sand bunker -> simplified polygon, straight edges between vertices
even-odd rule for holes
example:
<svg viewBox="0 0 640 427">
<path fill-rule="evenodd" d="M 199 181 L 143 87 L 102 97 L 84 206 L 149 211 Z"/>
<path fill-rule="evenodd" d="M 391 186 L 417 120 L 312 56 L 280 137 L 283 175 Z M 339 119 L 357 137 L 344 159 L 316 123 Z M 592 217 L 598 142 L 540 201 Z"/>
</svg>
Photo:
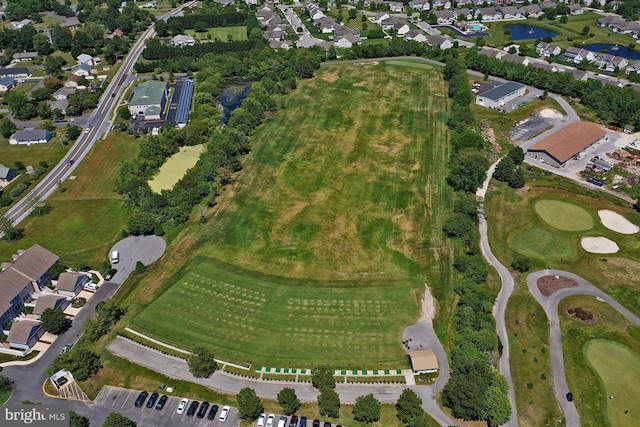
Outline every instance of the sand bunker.
<svg viewBox="0 0 640 427">
<path fill-rule="evenodd" d="M 584 237 L 581 241 L 581 245 L 584 250 L 591 253 L 606 254 L 615 253 L 619 251 L 618 245 L 613 241 L 605 237 Z"/>
<path fill-rule="evenodd" d="M 634 234 L 640 231 L 639 227 L 632 223 L 621 215 L 613 211 L 609 210 L 599 210 L 598 214 L 603 225 L 607 228 L 622 234 Z"/>
<path fill-rule="evenodd" d="M 540 110 L 538 114 L 542 117 L 544 118 L 553 119 L 559 119 L 563 117 L 563 115 L 559 112 L 553 109 L 547 108 Z"/>
</svg>

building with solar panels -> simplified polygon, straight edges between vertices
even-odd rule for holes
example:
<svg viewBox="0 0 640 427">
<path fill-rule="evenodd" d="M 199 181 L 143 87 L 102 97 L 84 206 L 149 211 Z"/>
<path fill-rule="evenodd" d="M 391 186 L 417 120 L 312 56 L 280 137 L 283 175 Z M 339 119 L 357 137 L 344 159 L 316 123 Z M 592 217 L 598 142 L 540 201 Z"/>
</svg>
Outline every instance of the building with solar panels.
<svg viewBox="0 0 640 427">
<path fill-rule="evenodd" d="M 175 116 L 175 126 L 179 128 L 183 128 L 188 123 L 194 89 L 194 82 L 191 80 L 184 80 L 180 88 L 179 98 L 178 102 L 177 109 Z"/>
</svg>

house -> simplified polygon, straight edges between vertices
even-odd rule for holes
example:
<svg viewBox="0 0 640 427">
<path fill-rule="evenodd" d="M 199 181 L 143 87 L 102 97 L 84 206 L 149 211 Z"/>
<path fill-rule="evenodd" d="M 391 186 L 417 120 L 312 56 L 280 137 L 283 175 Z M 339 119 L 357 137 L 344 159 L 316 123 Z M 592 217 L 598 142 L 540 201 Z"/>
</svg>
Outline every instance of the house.
<svg viewBox="0 0 640 427">
<path fill-rule="evenodd" d="M 521 8 L 520 7 L 520 12 L 523 16 L 533 18 L 537 18 L 543 15 L 543 12 L 538 5 L 534 4 L 532 5 L 528 5 Z"/>
<path fill-rule="evenodd" d="M 11 348 L 18 349 L 26 351 L 32 348 L 44 334 L 44 331 L 39 322 L 28 320 L 24 320 L 13 323 L 7 338 Z"/>
<path fill-rule="evenodd" d="M 67 99 L 62 100 L 48 101 L 48 104 L 51 110 L 56 110 L 56 109 L 60 110 L 63 114 L 66 114 L 66 108 L 68 107 L 69 103 Z"/>
<path fill-rule="evenodd" d="M 602 126 L 588 122 L 576 122 L 568 125 L 539 142 L 530 147 L 527 151 L 527 155 L 535 158 L 547 164 L 558 167 L 563 165 L 572 158 L 580 153 L 600 140 L 605 136 L 605 132 Z"/>
<path fill-rule="evenodd" d="M 5 165 L 0 164 L 0 187 L 4 186 L 12 181 L 15 177 L 19 176 L 17 169 L 8 167 L 3 166 Z"/>
<path fill-rule="evenodd" d="M 167 83 L 150 80 L 139 84 L 135 87 L 129 101 L 128 107 L 131 115 L 135 117 L 143 114 L 146 120 L 159 120 L 166 104 L 168 96 Z"/>
<path fill-rule="evenodd" d="M 584 13 L 584 11 L 580 5 L 579 3 L 572 3 L 568 5 L 570 12 L 571 15 L 579 15 Z"/>
<path fill-rule="evenodd" d="M 95 66 L 100 64 L 101 62 L 100 58 L 96 57 L 92 57 L 91 55 L 85 54 L 82 54 L 78 55 L 77 60 L 79 64 L 86 64 L 90 66 Z"/>
<path fill-rule="evenodd" d="M 39 319 L 43 312 L 48 308 L 55 310 L 59 310 L 63 311 L 69 304 L 69 300 L 65 296 L 53 294 L 49 294 L 45 295 L 41 295 L 36 301 L 35 306 L 33 310 L 33 314 Z"/>
<path fill-rule="evenodd" d="M 44 285 L 50 282 L 49 268 L 59 260 L 58 256 L 38 245 L 34 245 L 26 251 L 21 251 L 12 263 L 3 264 L 0 273 L 0 328 L 4 328 L 8 322 L 21 314 L 21 309 L 30 298 L 33 292 L 39 292 Z"/>
<path fill-rule="evenodd" d="M 561 48 L 556 45 L 549 43 L 544 42 L 540 42 L 536 47 L 536 52 L 545 57 L 549 57 L 553 55 L 558 55 L 562 52 Z"/>
<path fill-rule="evenodd" d="M 554 2 L 546 1 L 548 2 L 543 2 L 539 3 L 539 7 L 544 10 L 545 9 L 553 9 L 557 7 L 557 4 Z"/>
<path fill-rule="evenodd" d="M 604 69 L 609 72 L 615 71 L 616 66 L 620 69 L 624 68 L 628 63 L 625 58 L 619 57 L 612 55 L 604 53 L 597 53 L 594 63 L 601 69 Z"/>
<path fill-rule="evenodd" d="M 462 8 L 454 10 L 453 11 L 453 15 L 456 20 L 463 20 L 467 21 L 473 19 L 473 15 L 470 9 L 468 8 Z"/>
<path fill-rule="evenodd" d="M 0 78 L 0 92 L 6 92 L 10 90 L 16 86 L 16 82 L 14 78 L 8 76 L 4 76 Z"/>
<path fill-rule="evenodd" d="M 505 54 L 502 59 L 503 61 L 528 66 L 530 62 L 529 58 L 525 56 L 520 56 L 516 54 Z"/>
<path fill-rule="evenodd" d="M 410 29 L 409 24 L 402 20 L 397 20 L 392 27 L 394 31 L 396 31 L 398 36 L 402 36 L 407 33 Z"/>
<path fill-rule="evenodd" d="M 197 43 L 196 42 L 195 38 L 192 37 L 187 35 L 180 34 L 175 36 L 171 39 L 171 44 L 174 46 L 180 47 L 189 46 L 193 46 Z"/>
<path fill-rule="evenodd" d="M 227 7 L 232 6 L 235 2 L 235 0 L 215 0 L 215 2 L 223 6 L 223 7 Z"/>
<path fill-rule="evenodd" d="M 384 21 L 390 18 L 390 14 L 387 12 L 381 12 L 377 14 L 376 14 L 373 19 L 373 22 L 381 26 L 383 21 Z"/>
<path fill-rule="evenodd" d="M 81 76 L 76 75 L 72 75 L 65 81 L 64 86 L 64 87 L 73 88 L 78 88 L 79 86 L 78 80 L 79 81 L 81 77 Z"/>
<path fill-rule="evenodd" d="M 453 47 L 453 41 L 449 38 L 438 34 L 429 36 L 427 40 L 427 44 L 434 47 L 438 47 L 443 50 L 449 49 Z"/>
<path fill-rule="evenodd" d="M 617 56 L 613 56 L 615 57 L 607 64 L 605 68 L 607 72 L 612 72 L 616 71 L 616 69 L 620 70 L 624 68 L 628 65 L 628 61 L 625 58 Z"/>
<path fill-rule="evenodd" d="M 74 66 L 71 69 L 72 74 L 73 74 L 77 76 L 86 76 L 84 77 L 91 75 L 92 71 L 92 67 L 90 65 L 86 64 L 78 64 Z"/>
<path fill-rule="evenodd" d="M 503 19 L 511 19 L 522 18 L 523 16 L 520 11 L 520 9 L 513 6 L 500 6 L 495 9 L 498 10 L 503 15 Z"/>
<path fill-rule="evenodd" d="M 489 108 L 494 109 L 502 107 L 508 102 L 525 94 L 526 88 L 524 84 L 513 82 L 507 82 L 500 85 L 478 95 L 476 99 L 476 104 Z"/>
<path fill-rule="evenodd" d="M 17 21 L 11 22 L 13 29 L 18 30 L 23 28 L 28 25 L 31 25 L 32 23 L 33 22 L 29 19 L 24 19 L 21 21 Z"/>
<path fill-rule="evenodd" d="M 335 29 L 334 34 L 335 38 L 341 37 L 350 34 L 360 38 L 360 30 L 358 29 L 347 27 L 343 25 L 338 24 Z"/>
<path fill-rule="evenodd" d="M 563 56 L 564 56 L 565 61 L 575 63 L 573 64 L 578 64 L 585 60 L 591 63 L 595 58 L 595 54 L 591 51 L 585 49 L 574 47 L 568 47 L 565 52 Z"/>
<path fill-rule="evenodd" d="M 506 55 L 507 55 L 507 52 L 500 50 L 488 47 L 482 47 L 479 52 L 479 54 L 481 54 L 490 58 L 493 58 L 500 59 Z"/>
<path fill-rule="evenodd" d="M 596 25 L 600 27 L 608 27 L 611 25 L 617 25 L 626 22 L 623 18 L 618 15 L 606 15 L 608 16 L 603 16 L 597 19 L 596 21 Z"/>
<path fill-rule="evenodd" d="M 14 134 L 10 136 L 9 141 L 10 145 L 25 145 L 29 146 L 33 144 L 43 143 L 47 143 L 51 138 L 51 131 L 45 130 L 27 129 L 29 130 L 20 130 L 15 132 Z"/>
<path fill-rule="evenodd" d="M 425 43 L 427 41 L 427 37 L 423 31 L 419 30 L 409 30 L 404 36 L 404 40 L 407 41 L 413 40 L 421 43 Z"/>
<path fill-rule="evenodd" d="M 13 78 L 19 81 L 20 80 L 27 78 L 31 75 L 29 72 L 28 68 L 20 67 L 15 67 L 11 68 L 0 68 L 0 76 L 8 76 Z"/>
<path fill-rule="evenodd" d="M 68 27 L 71 32 L 75 32 L 81 25 L 81 23 L 77 17 L 73 15 L 73 17 L 68 18 L 65 22 L 60 25 L 63 27 Z"/>
<path fill-rule="evenodd" d="M 56 100 L 61 101 L 59 100 L 64 100 L 68 99 L 71 95 L 73 95 L 77 93 L 77 88 L 63 86 L 59 89 L 53 94 Z"/>
<path fill-rule="evenodd" d="M 429 373 L 437 372 L 439 368 L 437 357 L 433 350 L 428 349 L 424 350 L 417 350 L 409 352 L 408 354 L 411 361 L 412 369 L 414 374 Z"/>
<path fill-rule="evenodd" d="M 271 48 L 276 50 L 279 49 L 283 49 L 288 50 L 292 47 L 290 42 L 286 41 L 271 40 L 269 44 Z"/>
<path fill-rule="evenodd" d="M 56 289 L 59 295 L 67 297 L 74 298 L 81 292 L 85 285 L 91 281 L 90 276 L 86 274 L 74 272 L 62 272 L 60 275 L 56 285 Z"/>
<path fill-rule="evenodd" d="M 35 59 L 38 55 L 38 52 L 29 52 L 25 51 L 23 52 L 19 52 L 14 54 L 12 58 L 15 62 L 28 61 Z"/>
<path fill-rule="evenodd" d="M 553 72 L 564 72 L 565 68 L 561 67 L 556 64 L 550 64 L 546 62 L 539 60 L 535 60 L 531 62 L 531 66 L 535 68 Z"/>
<path fill-rule="evenodd" d="M 333 33 L 337 24 L 335 22 L 332 18 L 325 16 L 322 17 L 315 21 L 316 25 L 320 29 L 321 33 L 327 34 L 328 33 Z"/>
<path fill-rule="evenodd" d="M 623 132 L 629 134 L 634 132 L 635 128 L 633 125 L 630 125 L 628 124 L 624 126 Z"/>
<path fill-rule="evenodd" d="M 587 81 L 588 77 L 588 72 L 584 70 L 579 70 L 575 68 L 569 68 L 568 67 L 567 72 L 573 75 L 574 79 L 578 81 Z"/>
<path fill-rule="evenodd" d="M 106 38 L 111 39 L 115 38 L 116 37 L 120 37 L 120 38 L 124 37 L 124 34 L 120 28 L 116 29 L 110 34 L 106 36 Z"/>
<path fill-rule="evenodd" d="M 392 1 L 390 2 L 389 3 L 390 11 L 397 13 L 402 13 L 404 10 L 404 6 L 402 2 L 398 2 Z"/>
<path fill-rule="evenodd" d="M 352 34 L 348 34 L 346 35 L 336 39 L 334 43 L 335 47 L 340 48 L 350 48 L 355 44 L 361 44 L 361 39 Z"/>
<path fill-rule="evenodd" d="M 437 23 L 440 24 L 449 24 L 453 23 L 455 19 L 454 14 L 452 11 L 448 10 L 438 10 L 432 13 L 437 17 Z"/>
<path fill-rule="evenodd" d="M 640 23 L 636 22 L 629 22 L 623 21 L 625 22 L 620 22 L 608 25 L 612 31 L 616 33 L 627 34 L 633 34 L 631 33 L 637 34 L 640 30 Z"/>
<path fill-rule="evenodd" d="M 640 61 L 637 61 L 627 67 L 625 71 L 625 74 L 638 73 L 640 73 Z"/>
<path fill-rule="evenodd" d="M 408 4 L 411 9 L 419 11 L 426 11 L 430 10 L 431 6 L 428 0 L 411 0 Z"/>
<path fill-rule="evenodd" d="M 502 14 L 493 7 L 484 7 L 482 8 L 478 8 L 474 10 L 475 19 L 487 21 L 494 20 L 502 19 Z"/>
</svg>

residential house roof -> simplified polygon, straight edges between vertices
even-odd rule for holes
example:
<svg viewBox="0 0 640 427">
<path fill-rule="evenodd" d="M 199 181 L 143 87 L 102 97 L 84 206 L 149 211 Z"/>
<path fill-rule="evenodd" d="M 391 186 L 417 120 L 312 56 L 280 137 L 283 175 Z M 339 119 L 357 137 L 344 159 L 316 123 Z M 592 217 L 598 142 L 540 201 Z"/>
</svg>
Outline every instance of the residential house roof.
<svg viewBox="0 0 640 427">
<path fill-rule="evenodd" d="M 68 291 L 74 291 L 77 284 L 85 282 L 89 279 L 85 274 L 74 272 L 64 272 L 61 273 L 57 282 L 56 288 L 59 290 Z"/>
<path fill-rule="evenodd" d="M 87 72 L 85 73 L 91 74 L 92 70 L 92 68 L 91 66 L 87 64 L 82 63 L 76 65 L 71 68 L 71 70 L 74 74 L 77 71 L 81 70 Z"/>
<path fill-rule="evenodd" d="M 134 88 L 133 93 L 129 102 L 129 105 L 146 105 L 161 104 L 167 88 L 167 84 L 164 82 L 150 80 L 139 84 Z"/>
<path fill-rule="evenodd" d="M 28 320 L 23 320 L 25 321 L 14 322 L 9 333 L 8 337 L 8 341 L 22 344 L 26 344 L 29 340 L 30 337 L 34 334 L 34 330 L 38 330 L 41 326 L 39 322 Z"/>
<path fill-rule="evenodd" d="M 437 357 L 433 350 L 426 349 L 428 350 L 420 350 L 408 352 L 411 360 L 412 367 L 414 371 L 420 371 L 437 370 L 439 366 L 438 364 Z"/>
<path fill-rule="evenodd" d="M 40 315 L 48 308 L 54 309 L 58 307 L 66 301 L 66 297 L 60 295 L 53 294 L 49 295 L 43 295 L 39 297 L 36 301 L 35 306 L 33 310 L 33 314 Z"/>
<path fill-rule="evenodd" d="M 0 179 L 5 180 L 7 179 L 12 172 L 13 171 L 16 169 L 7 167 L 1 164 L 0 165 Z"/>
<path fill-rule="evenodd" d="M 14 60 L 29 60 L 34 58 L 38 56 L 38 52 L 28 52 L 24 51 L 26 52 L 19 52 L 14 54 L 13 57 Z"/>
<path fill-rule="evenodd" d="M 8 87 L 10 86 L 14 86 L 17 84 L 16 83 L 15 79 L 9 76 L 4 76 L 0 78 L 0 86 Z"/>
<path fill-rule="evenodd" d="M 17 271 L 30 280 L 35 281 L 42 277 L 48 270 L 51 266 L 59 260 L 58 256 L 41 246 L 36 244 L 27 250 L 14 261 L 11 266 L 11 269 Z M 32 132 L 37 133 L 37 136 L 42 137 L 46 135 L 50 135 L 50 132 L 45 130 L 25 130 L 21 132 Z"/>
<path fill-rule="evenodd" d="M 50 131 L 46 130 L 28 129 L 23 130 L 18 130 L 10 137 L 18 141 L 35 141 L 43 139 L 50 139 L 51 135 Z"/>
<path fill-rule="evenodd" d="M 75 27 L 81 25 L 81 23 L 77 17 L 75 16 L 73 16 L 69 18 L 60 26 L 67 27 Z"/>
<path fill-rule="evenodd" d="M 605 132 L 601 126 L 594 123 L 586 122 L 572 123 L 555 133 L 530 147 L 528 151 L 544 151 L 554 158 L 561 164 L 565 162 L 575 155 L 605 136 Z"/>
</svg>

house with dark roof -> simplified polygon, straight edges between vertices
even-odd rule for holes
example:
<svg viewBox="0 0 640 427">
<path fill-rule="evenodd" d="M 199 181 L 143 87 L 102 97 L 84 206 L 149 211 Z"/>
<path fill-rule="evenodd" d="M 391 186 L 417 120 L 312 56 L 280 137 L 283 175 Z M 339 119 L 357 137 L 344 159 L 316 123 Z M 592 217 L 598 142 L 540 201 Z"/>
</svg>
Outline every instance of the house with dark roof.
<svg viewBox="0 0 640 427">
<path fill-rule="evenodd" d="M 6 185 L 19 175 L 19 173 L 16 168 L 5 167 L 4 165 L 0 164 L 0 187 Z"/>
<path fill-rule="evenodd" d="M 44 334 L 44 330 L 42 328 L 40 323 L 32 320 L 24 320 L 13 323 L 7 338 L 11 348 L 26 351 L 33 347 Z"/>
<path fill-rule="evenodd" d="M 42 295 L 36 300 L 34 309 L 33 310 L 33 316 L 34 314 L 38 320 L 44 311 L 49 308 L 53 310 L 59 310 L 63 311 L 67 307 L 69 303 L 69 299 L 63 295 L 50 294 L 46 295 Z"/>
<path fill-rule="evenodd" d="M 8 142 L 12 145 L 27 145 L 29 146 L 33 144 L 46 143 L 50 140 L 52 136 L 50 131 L 46 130 L 29 129 L 27 130 L 20 130 L 11 135 Z"/>
<path fill-rule="evenodd" d="M 0 78 L 0 92 L 6 92 L 10 90 L 16 86 L 16 82 L 15 79 L 9 76 L 4 76 Z"/>
<path fill-rule="evenodd" d="M 56 289 L 58 294 L 66 297 L 75 298 L 91 280 L 87 274 L 75 272 L 62 272 L 60 275 L 56 285 Z"/>
<path fill-rule="evenodd" d="M 26 52 L 19 52 L 14 54 L 12 59 L 16 62 L 33 60 L 34 59 L 39 55 L 38 52 L 30 52 L 24 51 Z"/>
<path fill-rule="evenodd" d="M 91 65 L 85 64 L 86 63 L 82 63 L 74 66 L 71 69 L 72 74 L 73 74 L 77 76 L 86 76 L 84 77 L 91 75 L 93 70 L 92 69 Z"/>
<path fill-rule="evenodd" d="M 0 76 L 8 76 L 18 80 L 24 79 L 30 77 L 31 73 L 30 75 L 28 68 L 22 67 L 14 67 L 10 68 L 0 68 Z"/>
<path fill-rule="evenodd" d="M 524 84 L 513 82 L 507 82 L 500 85 L 478 95 L 476 99 L 476 104 L 489 108 L 495 109 L 503 106 L 508 102 L 516 98 L 524 95 L 526 91 L 526 88 Z"/>
</svg>

